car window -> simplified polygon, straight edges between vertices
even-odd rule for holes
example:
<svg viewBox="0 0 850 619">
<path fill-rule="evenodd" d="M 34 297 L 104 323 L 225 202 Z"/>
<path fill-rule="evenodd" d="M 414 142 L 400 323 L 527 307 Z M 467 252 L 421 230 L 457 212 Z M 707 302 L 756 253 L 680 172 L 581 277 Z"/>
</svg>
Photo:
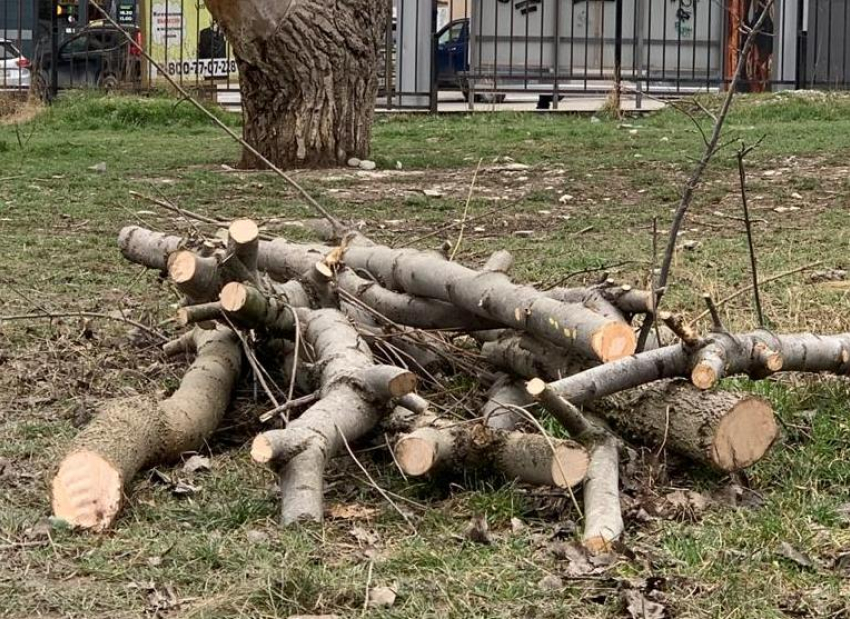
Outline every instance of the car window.
<svg viewBox="0 0 850 619">
<path fill-rule="evenodd" d="M 61 54 L 63 57 L 77 54 L 82 54 L 99 51 L 103 48 L 103 43 L 94 36 L 87 34 L 70 40 L 62 47 Z"/>
<path fill-rule="evenodd" d="M 437 42 L 442 45 L 455 42 L 461 38 L 465 27 L 465 21 L 459 21 L 449 26 L 440 36 Z"/>
<path fill-rule="evenodd" d="M 9 60 L 18 58 L 20 55 L 17 51 L 11 44 L 3 41 L 0 45 L 0 60 Z"/>
</svg>

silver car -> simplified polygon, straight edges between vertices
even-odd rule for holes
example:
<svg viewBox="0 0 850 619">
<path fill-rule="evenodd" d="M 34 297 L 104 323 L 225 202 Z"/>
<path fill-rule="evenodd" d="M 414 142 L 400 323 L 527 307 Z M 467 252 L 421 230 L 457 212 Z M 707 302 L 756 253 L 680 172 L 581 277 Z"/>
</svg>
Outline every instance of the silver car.
<svg viewBox="0 0 850 619">
<path fill-rule="evenodd" d="M 29 88 L 31 79 L 30 62 L 11 41 L 0 39 L 0 90 L 8 89 Z"/>
</svg>

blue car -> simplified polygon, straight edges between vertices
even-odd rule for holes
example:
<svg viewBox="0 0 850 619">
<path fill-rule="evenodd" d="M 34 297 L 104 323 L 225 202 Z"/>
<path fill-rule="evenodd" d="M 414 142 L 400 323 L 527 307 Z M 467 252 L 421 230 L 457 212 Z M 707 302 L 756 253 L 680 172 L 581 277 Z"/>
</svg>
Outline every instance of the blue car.
<svg viewBox="0 0 850 619">
<path fill-rule="evenodd" d="M 465 18 L 450 22 L 436 33 L 437 43 L 436 57 L 438 76 L 438 86 L 460 88 L 467 91 L 465 75 L 469 68 L 468 59 L 469 20 Z"/>
</svg>

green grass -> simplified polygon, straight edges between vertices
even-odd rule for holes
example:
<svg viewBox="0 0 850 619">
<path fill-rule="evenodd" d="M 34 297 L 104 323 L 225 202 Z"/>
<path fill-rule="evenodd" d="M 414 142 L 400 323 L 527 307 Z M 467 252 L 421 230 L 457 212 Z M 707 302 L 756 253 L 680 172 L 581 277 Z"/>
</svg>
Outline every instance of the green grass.
<svg viewBox="0 0 850 619">
<path fill-rule="evenodd" d="M 627 510 L 629 555 L 597 580 L 566 580 L 563 590 L 545 591 L 536 584 L 547 573 L 562 574 L 566 566 L 550 552 L 551 536 L 580 520 L 567 497 L 539 495 L 482 474 L 405 484 L 384 452 L 361 457 L 380 484 L 428 508 L 411 506 L 416 535 L 367 483 L 347 457 L 335 460 L 329 477 L 328 504 L 362 504 L 379 508 L 373 520 L 328 520 L 324 526 L 282 531 L 276 524 L 277 501 L 271 474 L 251 464 L 247 452 L 256 411 L 267 407 L 247 386 L 238 394 L 233 416 L 206 449 L 213 457 L 214 470 L 189 478 L 201 491 L 179 498 L 149 475 L 136 480 L 115 530 L 98 537 L 47 527 L 49 475 L 77 430 L 107 397 L 174 388 L 185 362 L 164 360 L 154 347 L 137 347 L 122 324 L 68 320 L 0 323 L 0 617 L 116 617 L 148 615 L 208 617 L 360 614 L 371 566 L 371 585 L 398 585 L 399 597 L 393 608 L 365 613 L 382 617 L 619 617 L 623 612 L 619 597 L 626 578 L 664 578 L 663 597 L 673 617 L 820 617 L 846 611 L 847 581 L 828 562 L 850 546 L 850 529 L 840 513 L 850 490 L 850 429 L 847 384 L 837 380 L 729 381 L 730 387 L 757 392 L 775 404 L 784 432 L 769 456 L 747 473 L 749 486 L 760 496 L 761 507 L 715 505 L 697 522 L 658 519 L 643 523 Z M 682 184 L 702 144 L 693 123 L 673 109 L 620 123 L 559 115 L 378 116 L 372 150 L 381 175 L 345 171 L 298 172 L 296 177 L 339 217 L 364 220 L 370 235 L 387 243 L 432 248 L 457 237 L 457 228 L 415 241 L 461 216 L 474 167 L 483 160 L 468 216 L 488 215 L 467 224 L 458 259 L 478 265 L 496 248 L 514 251 L 516 279 L 544 284 L 587 269 L 604 269 L 622 281 L 642 286 L 650 269 L 652 218 L 657 218 L 662 242 Z M 170 99 L 72 97 L 20 125 L 0 125 L 0 315 L 49 310 L 126 311 L 151 325 L 170 316 L 177 297 L 155 275 L 122 261 L 115 246 L 117 231 L 130 222 L 187 233 L 189 225 L 130 195 L 130 190 L 168 199 L 188 209 L 221 217 L 250 216 L 293 239 L 310 238 L 304 230 L 284 224 L 314 215 L 289 187 L 271 174 L 232 172 L 239 148 L 190 106 Z M 824 267 L 847 268 L 850 132 L 850 98 L 780 95 L 740 98 L 729 120 L 728 136 L 766 140 L 748 159 L 760 270 L 767 275 L 820 259 Z M 696 198 L 682 238 L 701 242 L 696 251 L 678 251 L 668 303 L 690 313 L 699 311 L 702 291 L 721 297 L 749 281 L 732 148 L 719 154 Z M 816 286 L 799 274 L 762 287 L 768 324 L 779 330 L 850 330 L 846 290 Z M 711 495 L 729 486 L 730 480 L 671 461 L 666 476 L 648 478 L 629 495 L 648 509 L 671 487 L 692 487 Z M 486 513 L 496 542 L 483 547 L 461 539 L 469 518 Z M 746 294 L 722 308 L 729 328 L 749 328 L 755 322 Z M 821 568 L 805 569 L 779 554 L 782 541 L 823 562 Z M 530 166 L 528 170 L 499 171 L 506 158 Z M 595 280 L 599 272 L 574 275 L 569 283 Z M 512 533 L 511 517 L 523 519 L 527 528 Z M 164 474 L 188 479 L 179 468 L 162 467 Z M 443 197 L 425 197 L 425 188 L 437 188 Z M 238 118 L 220 113 L 227 123 L 238 128 Z M 374 535 L 368 544 L 357 527 Z M 89 169 L 106 161 L 105 173 Z"/>
</svg>

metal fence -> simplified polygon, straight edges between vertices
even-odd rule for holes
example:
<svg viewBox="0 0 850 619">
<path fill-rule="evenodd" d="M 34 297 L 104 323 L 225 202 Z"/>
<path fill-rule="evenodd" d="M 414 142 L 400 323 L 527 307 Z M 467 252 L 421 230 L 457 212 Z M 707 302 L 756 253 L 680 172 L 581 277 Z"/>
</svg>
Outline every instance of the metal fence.
<svg viewBox="0 0 850 619">
<path fill-rule="evenodd" d="M 561 98 L 608 94 L 619 74 L 625 91 L 639 100 L 645 95 L 662 96 L 723 89 L 731 78 L 747 28 L 757 19 L 767 0 L 390 0 L 378 69 L 380 109 L 464 109 L 477 103 L 526 102 L 536 107 L 557 106 Z M 42 89 L 91 88 L 146 90 L 165 85 L 164 76 L 108 24 L 95 19 L 100 11 L 83 0 L 0 0 L 1 89 L 24 90 L 35 84 Z M 804 88 L 846 89 L 850 83 L 850 0 L 777 0 L 762 32 L 748 56 L 742 89 L 750 91 Z M 225 106 L 239 107 L 238 68 L 227 41 L 201 0 L 99 0 L 98 4 L 145 48 L 169 76 L 183 85 L 205 93 Z"/>
</svg>

